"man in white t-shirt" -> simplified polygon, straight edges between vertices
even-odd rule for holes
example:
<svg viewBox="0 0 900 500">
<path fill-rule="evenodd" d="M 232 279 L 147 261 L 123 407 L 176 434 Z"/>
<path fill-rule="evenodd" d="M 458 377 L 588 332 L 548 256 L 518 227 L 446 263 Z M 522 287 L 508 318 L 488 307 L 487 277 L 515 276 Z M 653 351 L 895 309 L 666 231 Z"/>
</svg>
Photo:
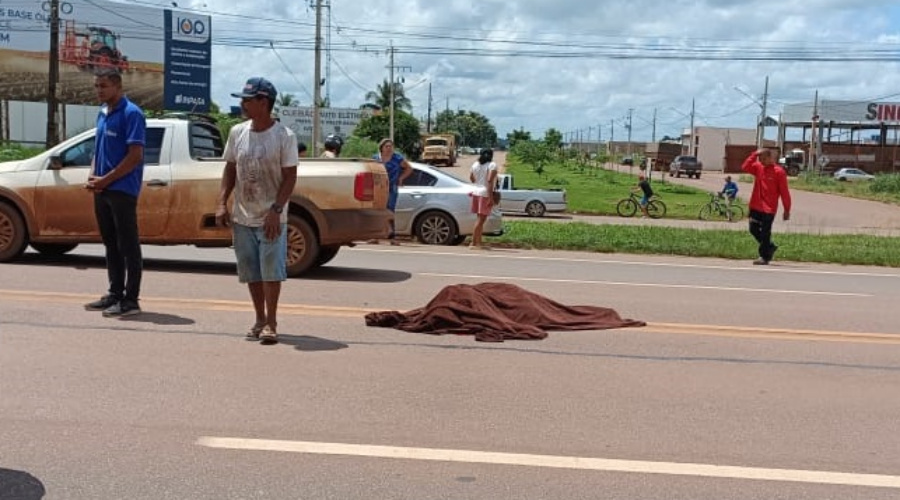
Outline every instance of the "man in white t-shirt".
<svg viewBox="0 0 900 500">
<path fill-rule="evenodd" d="M 473 231 L 472 240 L 469 249 L 483 249 L 482 238 L 483 228 L 487 218 L 491 213 L 493 206 L 492 194 L 496 184 L 497 174 L 497 165 L 492 161 L 493 157 L 492 149 L 482 149 L 478 160 L 472 165 L 470 173 L 470 180 L 476 187 L 472 194 L 471 211 L 477 215 L 477 221 Z"/>
<path fill-rule="evenodd" d="M 258 339 L 265 344 L 277 343 L 277 306 L 281 289 L 281 282 L 287 279 L 286 264 L 287 256 L 286 225 L 289 213 L 285 210 L 297 180 L 298 144 L 294 132 L 270 116 L 278 93 L 272 83 L 263 78 L 250 78 L 241 92 L 231 95 L 241 99 L 242 111 L 250 119 L 231 128 L 224 152 L 225 165 L 216 214 L 216 223 L 233 227 L 233 238 L 239 281 L 248 285 L 257 319 L 247 334 L 249 341 Z M 233 211 L 229 214 L 226 203 L 233 190 L 234 194 Z"/>
</svg>

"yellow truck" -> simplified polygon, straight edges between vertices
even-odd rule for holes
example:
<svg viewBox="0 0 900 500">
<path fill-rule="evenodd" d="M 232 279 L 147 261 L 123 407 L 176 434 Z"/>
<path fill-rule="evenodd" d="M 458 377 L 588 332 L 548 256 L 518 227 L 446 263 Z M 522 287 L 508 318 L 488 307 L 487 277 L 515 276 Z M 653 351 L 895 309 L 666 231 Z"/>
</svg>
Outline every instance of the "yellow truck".
<svg viewBox="0 0 900 500">
<path fill-rule="evenodd" d="M 451 167 L 456 164 L 456 143 L 454 134 L 427 134 L 422 136 L 423 149 L 421 157 L 421 161 L 430 165 Z"/>
</svg>

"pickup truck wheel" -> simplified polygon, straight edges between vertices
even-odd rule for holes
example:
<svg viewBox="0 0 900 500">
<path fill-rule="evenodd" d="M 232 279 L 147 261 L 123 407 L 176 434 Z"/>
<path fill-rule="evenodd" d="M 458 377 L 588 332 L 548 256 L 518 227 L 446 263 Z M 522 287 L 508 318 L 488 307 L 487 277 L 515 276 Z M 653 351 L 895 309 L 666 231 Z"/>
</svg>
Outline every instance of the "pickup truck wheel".
<svg viewBox="0 0 900 500">
<path fill-rule="evenodd" d="M 5 203 L 0 202 L 0 262 L 10 261 L 20 256 L 27 246 L 27 230 L 23 220 L 16 209 Z"/>
<path fill-rule="evenodd" d="M 419 217 L 415 226 L 415 234 L 422 243 L 433 245 L 452 245 L 457 236 L 457 231 L 455 222 L 450 216 L 442 212 L 433 211 L 426 213 Z"/>
<path fill-rule="evenodd" d="M 287 272 L 288 276 L 297 276 L 311 269 L 316 263 L 319 253 L 319 244 L 315 233 L 312 228 L 304 219 L 296 215 L 292 214 L 288 216 L 287 231 Z"/>
<path fill-rule="evenodd" d="M 525 211 L 529 216 L 534 217 L 541 217 L 546 213 L 546 208 L 544 204 L 539 201 L 530 201 L 526 206 Z"/>
<path fill-rule="evenodd" d="M 340 249 L 340 245 L 330 245 L 328 246 L 324 246 L 320 248 L 316 261 L 316 266 L 322 266 L 326 264 L 332 260 L 338 253 Z"/>
<path fill-rule="evenodd" d="M 32 242 L 30 246 L 43 255 L 54 256 L 61 256 L 75 249 L 79 245 L 71 243 L 67 244 L 47 243 L 40 243 Z"/>
</svg>

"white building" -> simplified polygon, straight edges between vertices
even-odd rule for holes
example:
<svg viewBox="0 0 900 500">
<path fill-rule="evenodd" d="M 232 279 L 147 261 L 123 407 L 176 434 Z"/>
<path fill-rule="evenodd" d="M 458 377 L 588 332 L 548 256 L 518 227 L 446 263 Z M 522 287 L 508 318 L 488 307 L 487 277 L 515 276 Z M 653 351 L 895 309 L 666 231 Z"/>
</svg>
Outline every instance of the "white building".
<svg viewBox="0 0 900 500">
<path fill-rule="evenodd" d="M 0 107 L 0 140 L 34 146 L 42 146 L 46 140 L 47 116 L 47 104 L 43 102 L 1 101 Z M 99 106 L 65 104 L 60 106 L 60 112 L 58 118 L 60 125 L 59 139 L 63 140 L 95 127 Z"/>
<path fill-rule="evenodd" d="M 755 145 L 757 140 L 757 130 L 751 129 L 704 127 L 695 127 L 693 135 L 694 144 L 693 153 L 703 165 L 703 170 L 716 171 L 724 171 L 726 159 L 726 145 Z M 692 136 L 690 128 L 684 130 L 682 134 L 683 154 L 691 154 L 690 144 Z"/>
</svg>

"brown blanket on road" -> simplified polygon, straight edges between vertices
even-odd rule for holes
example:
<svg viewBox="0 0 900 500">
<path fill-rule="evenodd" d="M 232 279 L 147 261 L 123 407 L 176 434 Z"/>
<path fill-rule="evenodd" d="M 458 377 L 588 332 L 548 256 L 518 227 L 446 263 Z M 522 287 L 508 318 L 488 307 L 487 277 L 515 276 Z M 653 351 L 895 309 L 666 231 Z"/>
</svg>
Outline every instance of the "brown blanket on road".
<svg viewBox="0 0 900 500">
<path fill-rule="evenodd" d="M 612 309 L 593 306 L 566 306 L 513 285 L 501 283 L 483 283 L 475 285 L 452 285 L 444 288 L 424 307 L 403 313 L 396 311 L 369 312 L 365 317 L 367 326 L 391 327 L 405 331 L 434 334 L 472 334 L 477 341 L 500 342 L 506 339 L 544 339 L 547 335 L 547 330 L 593 330 L 640 326 L 644 326 L 645 322 L 622 318 Z"/>
</svg>

